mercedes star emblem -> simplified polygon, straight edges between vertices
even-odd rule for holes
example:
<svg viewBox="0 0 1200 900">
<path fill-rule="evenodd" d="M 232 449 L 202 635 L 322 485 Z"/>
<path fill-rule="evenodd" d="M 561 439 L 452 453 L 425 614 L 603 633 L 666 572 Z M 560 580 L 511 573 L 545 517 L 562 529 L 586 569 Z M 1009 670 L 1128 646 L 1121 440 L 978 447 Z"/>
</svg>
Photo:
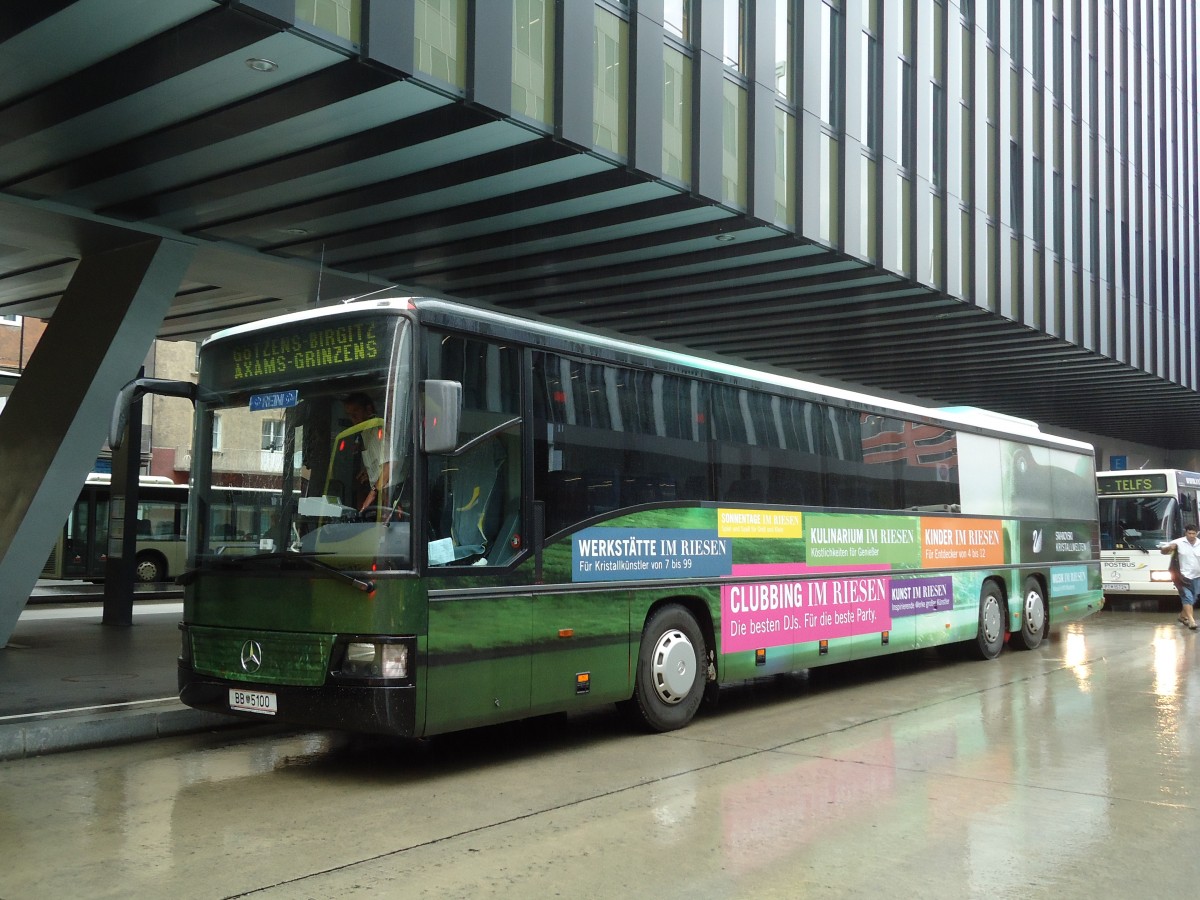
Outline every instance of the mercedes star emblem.
<svg viewBox="0 0 1200 900">
<path fill-rule="evenodd" d="M 262 663 L 263 653 L 261 645 L 256 640 L 247 640 L 242 646 L 240 656 L 241 668 L 248 673 L 254 673 L 258 671 Z"/>
</svg>

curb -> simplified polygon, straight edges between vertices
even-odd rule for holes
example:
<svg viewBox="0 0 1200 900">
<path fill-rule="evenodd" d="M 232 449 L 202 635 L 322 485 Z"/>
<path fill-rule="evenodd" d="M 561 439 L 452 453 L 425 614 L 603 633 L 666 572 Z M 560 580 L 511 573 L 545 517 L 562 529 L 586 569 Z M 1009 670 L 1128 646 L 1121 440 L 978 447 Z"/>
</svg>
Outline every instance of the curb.
<svg viewBox="0 0 1200 900">
<path fill-rule="evenodd" d="M 174 699 L 145 704 L 138 709 L 96 712 L 88 711 L 52 715 L 34 714 L 0 725 L 0 761 L 21 759 L 72 750 L 109 746 L 190 733 L 234 727 L 246 727 L 253 724 L 216 713 L 190 709 Z"/>
</svg>

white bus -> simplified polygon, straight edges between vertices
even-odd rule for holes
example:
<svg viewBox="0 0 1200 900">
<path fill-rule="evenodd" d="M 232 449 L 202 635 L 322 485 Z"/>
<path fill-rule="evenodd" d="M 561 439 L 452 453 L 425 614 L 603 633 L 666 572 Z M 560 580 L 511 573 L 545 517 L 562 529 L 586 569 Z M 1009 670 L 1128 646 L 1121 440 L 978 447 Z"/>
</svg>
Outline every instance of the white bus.
<svg viewBox="0 0 1200 900">
<path fill-rule="evenodd" d="M 1123 594 L 1155 596 L 1169 596 L 1177 593 L 1169 567 L 1170 557 L 1159 553 L 1159 544 L 1182 536 L 1185 523 L 1197 521 L 1200 504 L 1200 473 L 1173 469 L 1097 472 L 1100 523 L 1103 588 L 1107 595 Z"/>
<path fill-rule="evenodd" d="M 134 579 L 146 583 L 173 580 L 185 571 L 187 553 L 189 487 L 165 477 L 141 475 L 139 479 Z M 87 580 L 98 584 L 105 579 L 108 556 L 110 515 L 111 475 L 91 472 L 39 576 L 48 579 Z M 214 551 L 232 556 L 260 552 L 272 522 L 279 518 L 279 492 L 260 487 L 216 486 L 205 511 L 212 523 Z"/>
</svg>

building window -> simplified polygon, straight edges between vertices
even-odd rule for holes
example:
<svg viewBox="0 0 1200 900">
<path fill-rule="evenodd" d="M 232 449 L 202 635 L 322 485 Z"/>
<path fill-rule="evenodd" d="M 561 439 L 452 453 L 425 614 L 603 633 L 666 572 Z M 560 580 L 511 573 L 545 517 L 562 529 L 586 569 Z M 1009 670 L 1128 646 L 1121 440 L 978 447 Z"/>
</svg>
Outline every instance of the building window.
<svg viewBox="0 0 1200 900">
<path fill-rule="evenodd" d="M 962 237 L 961 251 L 959 255 L 960 266 L 959 273 L 961 284 L 962 297 L 968 299 L 974 295 L 973 277 L 974 241 L 972 215 L 970 207 L 960 205 L 959 214 L 960 222 L 959 226 Z"/>
<path fill-rule="evenodd" d="M 361 0 L 296 0 L 294 9 L 297 22 L 303 22 L 357 44 L 360 38 L 361 12 Z"/>
<path fill-rule="evenodd" d="M 416 68 L 423 73 L 460 88 L 465 88 L 466 48 L 466 0 L 415 0 L 414 40 Z"/>
<path fill-rule="evenodd" d="M 7 325 L 19 325 L 21 322 L 21 317 L 17 315 L 0 315 L 0 324 Z"/>
<path fill-rule="evenodd" d="M 1010 142 L 1010 217 L 1011 227 L 1019 233 L 1023 227 L 1023 194 L 1024 190 L 1023 167 L 1023 157 L 1019 143 Z"/>
<path fill-rule="evenodd" d="M 785 109 L 775 107 L 776 140 L 775 219 L 778 224 L 782 224 L 791 228 L 795 228 L 795 174 L 796 162 L 795 117 Z"/>
<path fill-rule="evenodd" d="M 212 419 L 212 439 L 211 448 L 213 452 L 220 452 L 222 449 L 222 420 L 220 414 L 214 412 Z"/>
<path fill-rule="evenodd" d="M 725 78 L 723 90 L 723 144 L 722 201 L 741 210 L 746 207 L 747 165 L 747 110 L 746 90 L 733 80 Z"/>
<path fill-rule="evenodd" d="M 629 23 L 624 19 L 597 6 L 594 21 L 594 108 L 593 135 L 595 147 L 622 157 L 627 156 L 628 124 L 627 108 L 628 100 L 628 67 L 626 63 Z"/>
<path fill-rule="evenodd" d="M 1044 77 L 1044 13 L 1043 0 L 1032 0 L 1032 37 L 1033 41 L 1031 67 L 1031 74 L 1036 85 L 1041 85 Z"/>
<path fill-rule="evenodd" d="M 723 24 L 724 46 L 724 66 L 746 75 L 747 51 L 747 37 L 745 0 L 724 0 L 724 17 Z"/>
<path fill-rule="evenodd" d="M 1035 156 L 1033 160 L 1032 183 L 1032 195 L 1035 203 L 1033 221 L 1032 238 L 1037 245 L 1041 246 L 1045 240 L 1044 224 L 1045 196 L 1044 173 L 1042 160 Z"/>
<path fill-rule="evenodd" d="M 818 238 L 833 245 L 838 243 L 840 228 L 840 205 L 842 201 L 840 183 L 840 145 L 836 138 L 823 133 L 819 138 L 820 146 L 820 164 L 819 184 L 820 196 L 820 214 Z"/>
<path fill-rule="evenodd" d="M 935 192 L 931 199 L 930 232 L 931 232 L 930 247 L 929 270 L 926 278 L 926 283 L 940 288 L 944 286 L 943 272 L 945 252 L 944 231 L 943 224 L 945 201 L 941 195 Z"/>
<path fill-rule="evenodd" d="M 913 99 L 913 66 L 906 60 L 900 57 L 897 61 L 896 101 L 898 105 L 898 123 L 899 131 L 897 137 L 899 148 L 899 163 L 903 169 L 908 170 L 912 168 L 914 149 L 911 136 L 914 117 L 912 113 Z"/>
<path fill-rule="evenodd" d="M 938 192 L 944 191 L 945 185 L 946 151 L 949 142 L 947 118 L 945 81 L 946 76 L 945 43 L 946 14 L 942 0 L 937 0 L 934 5 L 933 51 L 931 87 L 932 188 Z"/>
<path fill-rule="evenodd" d="M 896 84 L 898 109 L 897 119 L 899 130 L 898 138 L 899 146 L 899 162 L 902 169 L 910 171 L 914 168 L 916 111 L 915 106 L 915 35 L 913 31 L 913 15 L 914 11 L 911 0 L 902 0 L 903 29 L 900 54 L 897 60 Z"/>
<path fill-rule="evenodd" d="M 896 208 L 893 237 L 895 241 L 895 250 L 898 260 L 898 272 L 907 275 L 912 275 L 913 231 L 912 227 L 913 195 L 913 182 L 902 174 L 897 174 Z"/>
<path fill-rule="evenodd" d="M 931 120 L 932 152 L 932 161 L 931 182 L 934 190 L 941 191 L 944 185 L 945 157 L 945 151 L 947 139 L 946 111 L 943 91 L 940 84 L 933 82 L 931 86 L 932 115 Z"/>
<path fill-rule="evenodd" d="M 880 86 L 880 47 L 877 28 L 878 14 L 877 0 L 871 0 L 870 12 L 867 18 L 867 25 L 862 34 L 862 64 L 861 127 L 864 146 L 873 154 L 878 153 L 881 133 L 880 122 L 880 110 L 878 101 Z"/>
<path fill-rule="evenodd" d="M 284 422 L 280 419 L 262 419 L 261 424 L 261 451 L 279 452 L 283 451 L 284 433 Z"/>
<path fill-rule="evenodd" d="M 777 93 L 784 98 L 791 98 L 793 89 L 793 50 L 795 35 L 794 8 L 795 4 L 781 0 L 776 5 L 776 13 L 775 84 Z"/>
<path fill-rule="evenodd" d="M 956 186 L 959 199 L 965 208 L 970 208 L 974 201 L 974 89 L 974 57 L 973 28 L 967 16 L 968 10 L 963 6 L 962 33 L 962 60 L 960 109 L 961 132 L 958 139 L 961 148 L 960 171 L 960 183 Z M 971 243 L 968 232 L 964 232 L 964 258 L 966 249 Z M 964 291 L 971 282 L 963 279 Z"/>
<path fill-rule="evenodd" d="M 878 202 L 876 176 L 877 162 L 865 154 L 860 157 L 860 176 L 864 189 L 862 196 L 864 205 L 860 212 L 859 222 L 860 228 L 860 246 L 865 248 L 866 259 L 871 262 L 876 262 L 878 258 L 877 227 L 878 217 Z"/>
<path fill-rule="evenodd" d="M 664 50 L 663 171 L 664 176 L 686 184 L 691 183 L 691 121 L 692 73 L 691 60 L 685 53 L 667 46 Z"/>
<path fill-rule="evenodd" d="M 514 114 L 550 125 L 553 117 L 554 73 L 553 55 L 554 39 L 554 0 L 515 0 L 513 8 L 513 40 L 514 44 L 513 65 L 512 104 Z"/>
<path fill-rule="evenodd" d="M 1023 64 L 1023 32 L 1022 11 L 1023 3 L 1016 0 L 1010 0 L 1010 32 L 1012 63 L 1015 69 L 1020 70 Z"/>
<path fill-rule="evenodd" d="M 821 44 L 824 51 L 824 59 L 819 62 L 821 83 L 820 118 L 826 125 L 835 130 L 840 127 L 840 92 L 842 61 L 842 48 L 840 11 L 827 0 L 821 7 Z"/>
<path fill-rule="evenodd" d="M 666 33 L 690 45 L 691 41 L 691 0 L 666 0 L 664 7 L 664 24 Z"/>
</svg>

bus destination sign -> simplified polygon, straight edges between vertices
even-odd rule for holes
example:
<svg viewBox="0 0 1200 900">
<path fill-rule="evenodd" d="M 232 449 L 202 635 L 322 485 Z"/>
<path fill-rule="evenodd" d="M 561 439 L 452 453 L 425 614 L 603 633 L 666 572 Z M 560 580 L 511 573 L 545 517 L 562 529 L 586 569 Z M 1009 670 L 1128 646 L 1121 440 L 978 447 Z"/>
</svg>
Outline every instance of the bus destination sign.
<svg viewBox="0 0 1200 900">
<path fill-rule="evenodd" d="M 294 389 L 285 391 L 251 395 L 249 407 L 252 412 L 286 408 L 297 406 L 299 402 L 299 390 Z"/>
<path fill-rule="evenodd" d="M 388 318 L 371 317 L 340 321 L 336 326 L 317 321 L 297 323 L 293 326 L 222 342 L 211 347 L 206 370 L 209 375 L 209 386 L 218 390 L 331 375 L 346 371 L 374 369 L 384 362 L 386 341 L 393 322 Z"/>
<path fill-rule="evenodd" d="M 1165 493 L 1167 489 L 1167 478 L 1165 474 L 1158 473 L 1150 474 L 1140 474 L 1131 472 L 1130 474 L 1115 476 L 1111 475 L 1099 476 L 1097 481 L 1099 494 L 1103 495 L 1124 494 L 1158 494 Z"/>
</svg>

